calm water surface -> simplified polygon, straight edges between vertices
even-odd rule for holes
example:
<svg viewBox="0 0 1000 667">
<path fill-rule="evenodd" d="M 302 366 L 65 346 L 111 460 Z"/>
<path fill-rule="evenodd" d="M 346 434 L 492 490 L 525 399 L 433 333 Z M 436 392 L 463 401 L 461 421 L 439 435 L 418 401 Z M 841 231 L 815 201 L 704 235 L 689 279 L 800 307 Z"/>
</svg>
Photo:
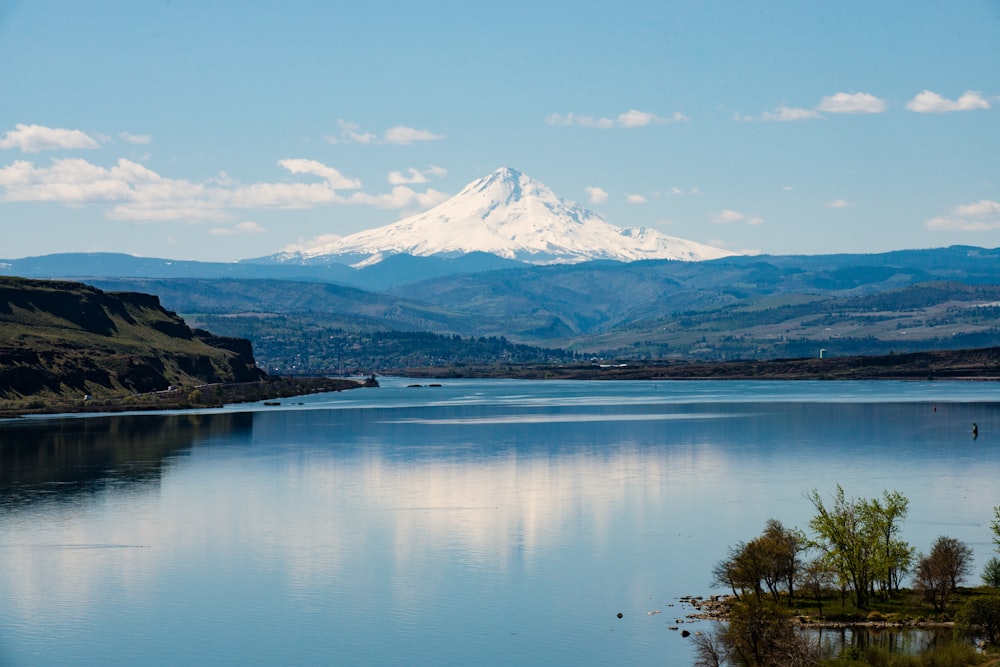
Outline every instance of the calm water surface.
<svg viewBox="0 0 1000 667">
<path fill-rule="evenodd" d="M 828 495 L 839 482 L 850 496 L 872 497 L 894 488 L 911 499 L 902 537 L 924 552 L 942 533 L 968 542 L 975 552 L 975 581 L 992 550 L 989 522 L 1000 495 L 1000 385 L 989 383 L 605 382 L 444 381 L 441 387 L 407 388 L 408 381 L 385 379 L 382 387 L 201 413 L 42 418 L 0 422 L 0 665 L 261 664 L 690 664 L 690 643 L 670 628 L 688 612 L 676 602 L 681 595 L 709 593 L 710 570 L 733 543 L 757 536 L 769 517 L 805 529 L 812 513 L 804 494 L 815 488 Z"/>
</svg>

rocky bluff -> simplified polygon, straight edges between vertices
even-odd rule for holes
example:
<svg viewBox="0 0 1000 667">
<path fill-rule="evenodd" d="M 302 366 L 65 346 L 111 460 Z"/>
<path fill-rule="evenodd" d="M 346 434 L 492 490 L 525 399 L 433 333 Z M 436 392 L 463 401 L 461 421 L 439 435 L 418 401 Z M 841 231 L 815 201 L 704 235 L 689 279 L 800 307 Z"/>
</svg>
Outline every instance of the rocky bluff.
<svg viewBox="0 0 1000 667">
<path fill-rule="evenodd" d="M 105 292 L 80 283 L 0 277 L 0 398 L 55 397 L 90 395 L 95 397 L 163 391 L 171 387 L 193 387 L 206 384 L 251 382 L 263 379 L 267 375 L 256 366 L 249 340 L 216 336 L 187 326 L 177 314 L 163 308 L 156 296 L 129 292 Z"/>
</svg>

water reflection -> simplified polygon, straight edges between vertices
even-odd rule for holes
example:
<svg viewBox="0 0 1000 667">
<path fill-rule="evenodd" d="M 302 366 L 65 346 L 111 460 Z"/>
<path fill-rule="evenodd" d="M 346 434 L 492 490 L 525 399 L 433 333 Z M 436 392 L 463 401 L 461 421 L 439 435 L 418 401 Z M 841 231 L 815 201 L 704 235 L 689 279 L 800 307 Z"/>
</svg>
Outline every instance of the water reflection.
<svg viewBox="0 0 1000 667">
<path fill-rule="evenodd" d="M 228 414 L 152 415 L 123 415 L 83 418 L 27 419 L 0 422 L 0 507 L 9 509 L 37 502 L 59 502 L 83 495 L 95 494 L 112 487 L 155 484 L 161 477 L 165 459 L 182 454 L 197 441 L 219 438 L 239 442 L 241 432 L 249 439 L 253 418 L 251 414 L 232 413 Z"/>
<path fill-rule="evenodd" d="M 967 637 L 963 636 L 951 627 L 908 628 L 886 627 L 865 627 L 857 628 L 842 627 L 838 628 L 824 628 L 811 631 L 813 636 L 817 637 L 825 656 L 840 656 L 846 647 L 855 647 L 862 650 L 869 648 L 878 648 L 892 655 L 916 655 L 938 646 L 944 646 L 953 642 L 974 643 Z"/>
<path fill-rule="evenodd" d="M 941 532 L 972 543 L 978 555 L 992 550 L 988 532 L 1000 462 L 983 454 L 999 440 L 997 404 L 859 403 L 748 400 L 728 401 L 663 400 L 663 391 L 640 385 L 572 385 L 573 395 L 561 400 L 550 385 L 499 383 L 498 400 L 490 402 L 485 383 L 473 395 L 445 387 L 428 405 L 416 405 L 412 392 L 359 394 L 346 409 L 342 398 L 308 397 L 300 407 L 194 415 L 145 415 L 39 420 L 0 424 L 0 616 L 0 640 L 19 656 L 41 656 L 34 664 L 60 664 L 58 648 L 71 647 L 75 663 L 108 663 L 107 637 L 115 636 L 113 662 L 134 664 L 151 655 L 170 663 L 373 663 L 407 658 L 408 663 L 690 663 L 689 644 L 667 629 L 679 612 L 668 607 L 681 595 L 709 593 L 710 569 L 733 543 L 756 536 L 770 516 L 804 528 L 811 512 L 802 492 L 843 484 L 850 495 L 876 496 L 889 487 L 912 499 L 903 537 L 922 550 Z M 973 445 L 967 429 L 975 420 L 981 436 Z"/>
</svg>

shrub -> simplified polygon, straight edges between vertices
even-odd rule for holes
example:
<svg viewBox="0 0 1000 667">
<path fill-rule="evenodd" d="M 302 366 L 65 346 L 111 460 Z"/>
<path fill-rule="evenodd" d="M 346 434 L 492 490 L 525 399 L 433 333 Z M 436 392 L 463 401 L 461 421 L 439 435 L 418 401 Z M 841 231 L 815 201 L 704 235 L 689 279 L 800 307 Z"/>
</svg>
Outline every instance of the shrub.
<svg viewBox="0 0 1000 667">
<path fill-rule="evenodd" d="M 986 564 L 982 575 L 982 579 L 985 585 L 994 588 L 1000 588 L 1000 558 L 992 557 Z"/>
<path fill-rule="evenodd" d="M 963 605 L 959 612 L 959 623 L 968 631 L 973 632 L 980 631 L 984 633 L 990 643 L 997 644 L 1000 637 L 1000 595 L 975 596 Z"/>
</svg>

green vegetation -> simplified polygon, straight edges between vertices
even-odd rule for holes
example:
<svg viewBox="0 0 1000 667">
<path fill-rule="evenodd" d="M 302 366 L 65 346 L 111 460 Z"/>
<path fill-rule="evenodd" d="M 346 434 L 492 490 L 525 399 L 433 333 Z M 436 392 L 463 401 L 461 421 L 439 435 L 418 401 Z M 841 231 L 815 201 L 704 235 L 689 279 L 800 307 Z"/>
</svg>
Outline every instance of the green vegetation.
<svg viewBox="0 0 1000 667">
<path fill-rule="evenodd" d="M 1000 558 L 993 557 L 986 563 L 982 576 L 983 583 L 987 586 L 994 588 L 1000 588 Z"/>
<path fill-rule="evenodd" d="M 816 512 L 810 523 L 812 537 L 770 519 L 759 537 L 735 545 L 713 571 L 713 585 L 724 585 L 732 591 L 723 627 L 718 632 L 700 633 L 693 637 L 697 665 L 827 665 L 925 665 L 962 666 L 996 662 L 964 641 L 942 642 L 918 655 L 897 655 L 875 646 L 848 646 L 840 656 L 825 656 L 819 635 L 808 629 L 834 622 L 874 625 L 944 623 L 956 618 L 959 631 L 981 637 L 994 648 L 1000 635 L 1000 594 L 959 587 L 972 572 L 972 551 L 964 542 L 946 536 L 938 537 L 927 555 L 914 556 L 914 549 L 898 537 L 900 523 L 906 518 L 909 500 L 898 492 L 885 491 L 879 499 L 847 498 L 839 484 L 828 502 L 814 489 L 808 497 Z M 912 570 L 915 586 L 913 590 L 902 589 L 900 580 Z M 992 528 L 1000 538 L 1000 507 Z M 803 559 L 809 551 L 818 554 L 810 560 Z"/>
<path fill-rule="evenodd" d="M 1000 639 L 1000 595 L 990 594 L 975 597 L 967 601 L 962 607 L 958 615 L 958 620 L 967 630 L 983 632 L 990 643 L 996 645 Z"/>
<path fill-rule="evenodd" d="M 155 296 L 131 293 L 109 294 L 79 283 L 0 278 L 0 398 L 8 409 L 34 409 L 38 403 L 118 400 L 133 396 L 209 384 L 258 382 L 267 375 L 256 367 L 249 341 L 221 337 L 188 327 L 177 315 L 162 308 Z"/>
<path fill-rule="evenodd" d="M 967 667 L 977 665 L 996 665 L 995 659 L 978 652 L 973 646 L 952 642 L 941 645 L 936 645 L 916 655 L 893 654 L 883 647 L 873 646 L 863 648 L 849 647 L 840 658 L 821 660 L 817 664 L 823 667 L 846 667 L 865 666 L 888 667 Z"/>
<path fill-rule="evenodd" d="M 860 609 L 866 608 L 871 598 L 878 593 L 885 599 L 899 589 L 899 579 L 908 569 L 913 557 L 912 548 L 896 538 L 900 522 L 906 517 L 908 500 L 897 492 L 884 492 L 882 500 L 846 499 L 842 488 L 838 485 L 831 505 L 827 507 L 817 490 L 813 490 L 809 498 L 817 512 L 810 525 L 816 534 L 815 546 L 819 548 L 824 565 L 836 574 L 841 584 L 848 586 L 853 593 L 856 606 Z"/>
</svg>

